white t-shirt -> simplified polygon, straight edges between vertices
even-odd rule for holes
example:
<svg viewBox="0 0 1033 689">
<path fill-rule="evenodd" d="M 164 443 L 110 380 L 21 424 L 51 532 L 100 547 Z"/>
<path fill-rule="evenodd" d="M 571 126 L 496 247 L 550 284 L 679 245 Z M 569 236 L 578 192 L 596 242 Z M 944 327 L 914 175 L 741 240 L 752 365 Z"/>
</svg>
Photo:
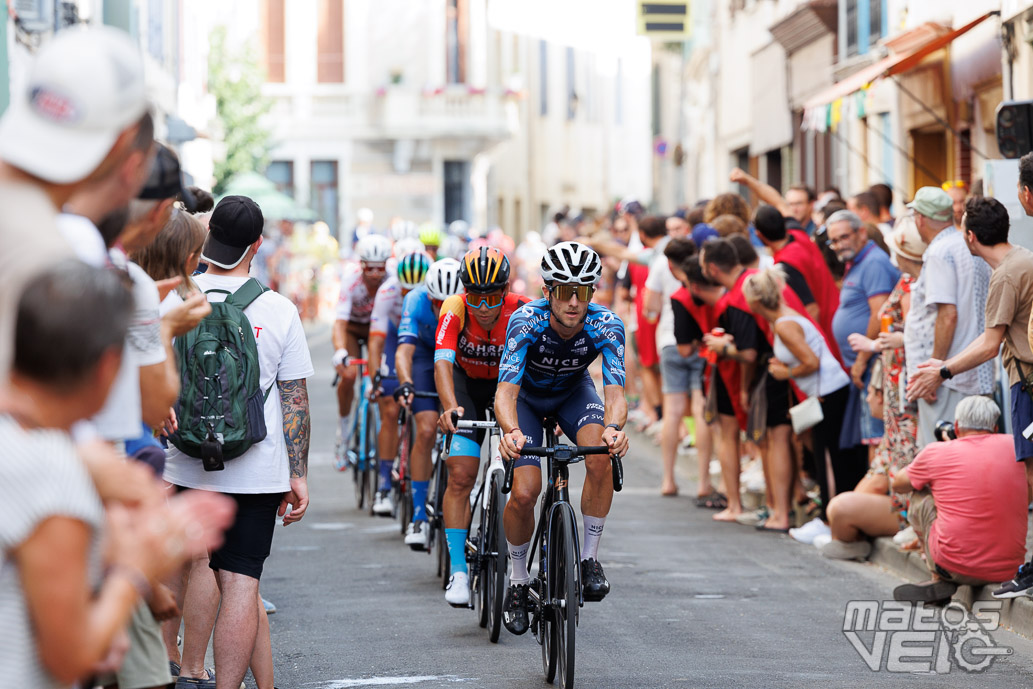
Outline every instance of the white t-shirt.
<svg viewBox="0 0 1033 689">
<path fill-rule="evenodd" d="M 224 471 L 205 472 L 200 459 L 187 456 L 170 446 L 166 453 L 165 480 L 178 486 L 228 493 L 257 494 L 281 493 L 290 490 L 288 457 L 283 430 L 283 416 L 277 382 L 304 379 L 312 375 L 314 371 L 308 346 L 297 308 L 291 301 L 276 292 L 266 291 L 243 311 L 255 331 L 259 357 L 260 383 L 263 390 L 271 390 L 264 407 L 267 430 L 267 437 L 239 457 L 225 461 Z M 201 290 L 221 289 L 232 293 L 241 287 L 249 278 L 201 274 L 194 279 Z M 211 302 L 222 302 L 227 295 L 213 292 L 207 296 Z M 173 305 L 181 302 L 180 297 L 173 292 L 167 299 Z"/>
<path fill-rule="evenodd" d="M 142 268 L 126 259 L 125 254 L 120 249 L 111 249 L 110 258 L 115 265 L 127 271 L 133 283 L 134 311 L 127 335 L 120 369 L 103 408 L 93 419 L 98 434 L 107 440 L 120 441 L 138 438 L 142 432 L 142 413 L 139 368 L 166 362 L 166 352 L 160 334 L 159 293 L 154 282 Z"/>
<path fill-rule="evenodd" d="M 91 587 L 99 583 L 101 560 L 101 532 L 104 516 L 102 504 L 93 483 L 67 435 L 56 430 L 25 430 L 9 416 L 0 415 L 0 444 L 4 449 L 4 457 L 0 464 L 0 621 L 0 667 L 3 671 L 3 686 L 24 689 L 60 689 L 69 685 L 58 681 L 45 668 L 37 647 L 19 568 L 8 554 L 25 543 L 45 521 L 53 517 L 63 517 L 81 522 L 89 528 L 89 549 L 87 555 L 87 576 Z"/>
<path fill-rule="evenodd" d="M 674 329 L 674 316 L 670 298 L 682 285 L 674 276 L 670 269 L 669 260 L 662 252 L 671 238 L 665 238 L 656 245 L 654 257 L 650 264 L 645 287 L 653 292 L 658 292 L 662 294 L 662 305 L 656 333 L 656 343 L 658 351 L 662 351 L 664 347 L 677 345 Z"/>
<path fill-rule="evenodd" d="M 106 267 L 108 260 L 108 251 L 100 232 L 91 220 L 83 216 L 70 213 L 63 213 L 57 216 L 57 226 L 59 231 L 75 253 L 78 259 L 89 265 L 99 268 Z"/>
</svg>

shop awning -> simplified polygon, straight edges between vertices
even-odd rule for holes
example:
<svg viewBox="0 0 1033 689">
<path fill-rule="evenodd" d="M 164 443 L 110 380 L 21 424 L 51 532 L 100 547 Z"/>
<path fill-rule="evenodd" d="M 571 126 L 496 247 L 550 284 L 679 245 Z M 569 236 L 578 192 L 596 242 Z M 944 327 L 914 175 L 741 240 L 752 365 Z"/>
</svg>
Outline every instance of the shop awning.
<svg viewBox="0 0 1033 689">
<path fill-rule="evenodd" d="M 907 71 L 918 65 L 924 58 L 949 44 L 958 37 L 974 28 L 995 13 L 987 13 L 959 28 L 931 39 L 914 47 L 894 53 L 850 75 L 809 100 L 805 105 L 804 127 L 811 129 L 820 127 L 808 126 L 821 119 L 820 115 L 828 113 L 827 107 L 863 89 L 878 79 Z"/>
</svg>

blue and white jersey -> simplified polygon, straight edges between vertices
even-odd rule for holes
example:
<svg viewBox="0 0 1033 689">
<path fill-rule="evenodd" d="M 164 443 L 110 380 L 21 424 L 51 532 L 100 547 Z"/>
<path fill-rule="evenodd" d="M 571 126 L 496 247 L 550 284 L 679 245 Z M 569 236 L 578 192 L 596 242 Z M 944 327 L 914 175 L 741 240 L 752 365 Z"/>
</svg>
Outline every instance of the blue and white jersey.
<svg viewBox="0 0 1033 689">
<path fill-rule="evenodd" d="M 567 341 L 563 339 L 549 326 L 550 312 L 547 299 L 542 298 L 524 305 L 513 313 L 507 331 L 506 345 L 500 365 L 499 381 L 519 385 L 530 392 L 548 394 L 569 389 L 587 377 L 587 367 L 601 354 L 603 358 L 603 385 L 625 385 L 624 355 L 625 351 L 625 333 L 622 321 L 609 309 L 593 303 L 589 305 L 583 329 Z"/>
<path fill-rule="evenodd" d="M 425 286 L 421 286 L 407 294 L 403 301 L 401 320 L 398 329 L 398 344 L 415 344 L 418 356 L 433 357 L 435 348 L 435 338 L 438 322 L 438 318 L 434 314 L 434 308 Z"/>
</svg>

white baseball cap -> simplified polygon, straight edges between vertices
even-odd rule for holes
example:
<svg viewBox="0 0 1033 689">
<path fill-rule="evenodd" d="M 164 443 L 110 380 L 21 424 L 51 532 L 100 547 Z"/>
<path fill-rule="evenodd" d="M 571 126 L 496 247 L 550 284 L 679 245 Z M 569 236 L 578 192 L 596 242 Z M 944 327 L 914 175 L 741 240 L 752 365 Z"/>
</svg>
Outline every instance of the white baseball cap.
<svg viewBox="0 0 1033 689">
<path fill-rule="evenodd" d="M 52 183 L 67 184 L 85 179 L 99 166 L 123 131 L 142 117 L 148 108 L 145 90 L 143 61 L 139 50 L 126 32 L 105 26 L 63 30 L 42 46 L 30 65 L 24 87 L 14 94 L 11 105 L 0 120 L 0 159 L 36 177 Z"/>
</svg>

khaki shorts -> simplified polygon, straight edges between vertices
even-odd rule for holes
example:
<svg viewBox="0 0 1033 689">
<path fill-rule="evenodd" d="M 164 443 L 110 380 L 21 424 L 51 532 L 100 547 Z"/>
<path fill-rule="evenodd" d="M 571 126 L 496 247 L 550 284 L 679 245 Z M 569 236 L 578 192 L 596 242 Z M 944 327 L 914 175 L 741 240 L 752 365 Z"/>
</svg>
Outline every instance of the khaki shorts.
<svg viewBox="0 0 1033 689">
<path fill-rule="evenodd" d="M 153 687 L 161 687 L 171 683 L 172 679 L 169 670 L 169 660 L 159 624 L 146 604 L 142 602 L 136 606 L 126 631 L 129 638 L 130 646 L 122 665 L 116 674 L 99 678 L 98 683 L 107 686 L 117 683 L 120 689 L 147 689 Z"/>
<path fill-rule="evenodd" d="M 930 490 L 913 491 L 908 508 L 908 518 L 911 524 L 921 537 L 928 569 L 943 579 L 961 585 L 983 586 L 989 582 L 953 572 L 935 563 L 930 551 L 928 535 L 932 525 L 938 516 L 934 500 Z"/>
</svg>

